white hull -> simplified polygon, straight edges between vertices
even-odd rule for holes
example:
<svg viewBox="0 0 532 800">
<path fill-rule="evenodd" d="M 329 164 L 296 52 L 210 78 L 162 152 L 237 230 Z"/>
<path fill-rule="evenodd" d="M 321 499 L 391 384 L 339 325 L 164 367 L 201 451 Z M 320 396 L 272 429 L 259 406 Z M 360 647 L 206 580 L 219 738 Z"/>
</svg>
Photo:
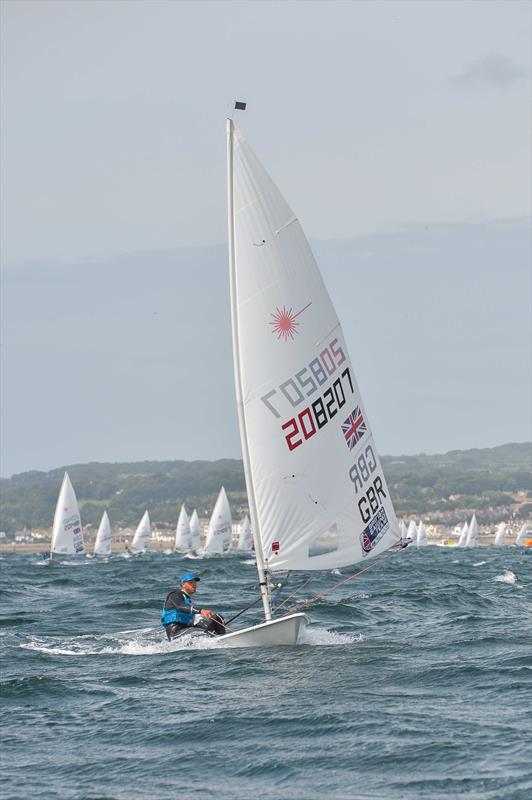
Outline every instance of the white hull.
<svg viewBox="0 0 532 800">
<path fill-rule="evenodd" d="M 306 626 L 308 619 L 304 613 L 297 613 L 285 617 L 273 620 L 218 637 L 216 641 L 231 647 L 274 646 L 281 645 L 296 645 L 300 633 Z"/>
</svg>

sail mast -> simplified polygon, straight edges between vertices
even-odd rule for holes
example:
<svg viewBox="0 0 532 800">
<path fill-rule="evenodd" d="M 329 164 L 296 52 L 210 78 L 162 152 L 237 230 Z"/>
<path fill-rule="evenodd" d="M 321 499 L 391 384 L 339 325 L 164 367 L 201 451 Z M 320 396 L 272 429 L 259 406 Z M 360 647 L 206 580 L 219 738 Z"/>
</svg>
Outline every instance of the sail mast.
<svg viewBox="0 0 532 800">
<path fill-rule="evenodd" d="M 230 278 L 231 311 L 235 384 L 239 425 L 246 485 L 252 524 L 252 530 L 260 588 L 264 611 L 265 619 L 271 620 L 271 612 L 264 561 L 264 557 L 259 529 L 259 523 L 251 473 L 250 460 L 243 401 L 238 322 L 237 317 L 236 274 L 234 235 L 234 174 L 233 163 L 234 141 L 234 124 L 232 118 L 227 118 L 226 122 L 227 144 L 227 181 L 228 203 L 228 239 Z"/>
</svg>

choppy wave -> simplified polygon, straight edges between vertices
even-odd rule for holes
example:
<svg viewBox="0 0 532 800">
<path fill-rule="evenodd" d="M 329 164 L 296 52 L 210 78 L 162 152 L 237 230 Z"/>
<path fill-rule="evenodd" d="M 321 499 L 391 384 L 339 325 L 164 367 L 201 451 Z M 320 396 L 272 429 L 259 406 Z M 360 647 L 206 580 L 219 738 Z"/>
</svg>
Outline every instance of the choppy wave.
<svg viewBox="0 0 532 800">
<path fill-rule="evenodd" d="M 159 622 L 161 603 L 176 577 L 191 562 L 178 554 L 146 553 L 142 558 L 74 559 L 46 568 L 33 556 L 6 555 L 0 575 L 0 667 L 7 755 L 3 760 L 3 792 L 14 800 L 97 800 L 172 800 L 184 793 L 202 800 L 248 800 L 259 795 L 267 800 L 352 800 L 447 800 L 466 796 L 476 800 L 528 800 L 531 788 L 526 750 L 530 710 L 530 660 L 528 631 L 524 622 L 532 606 L 532 553 L 523 548 L 461 551 L 459 559 L 449 548 L 409 549 L 332 591 L 304 610 L 312 618 L 297 647 L 261 648 L 226 648 L 217 639 L 185 637 L 168 643 Z M 254 559 L 240 555 L 198 561 L 201 580 L 196 599 L 200 607 L 217 609 L 228 618 L 257 598 Z M 295 606 L 337 582 L 335 571 L 318 574 L 289 601 Z M 246 611 L 234 624 L 244 627 L 261 621 L 260 604 Z M 285 597 L 296 591 L 307 576 L 293 575 L 285 585 Z"/>
<path fill-rule="evenodd" d="M 505 569 L 503 573 L 494 577 L 494 581 L 510 584 L 514 585 L 517 581 L 517 575 L 511 570 Z"/>
</svg>

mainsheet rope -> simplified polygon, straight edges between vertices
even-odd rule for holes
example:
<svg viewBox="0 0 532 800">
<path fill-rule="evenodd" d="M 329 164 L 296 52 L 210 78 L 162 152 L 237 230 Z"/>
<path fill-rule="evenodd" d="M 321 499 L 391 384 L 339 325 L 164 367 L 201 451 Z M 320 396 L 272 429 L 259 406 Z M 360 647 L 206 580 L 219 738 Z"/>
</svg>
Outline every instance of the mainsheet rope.
<svg viewBox="0 0 532 800">
<path fill-rule="evenodd" d="M 319 599 L 320 599 L 340 586 L 360 575 L 368 571 L 384 560 L 402 551 L 406 547 L 408 546 L 408 543 L 402 543 L 398 549 L 393 550 L 388 555 L 382 554 L 382 557 L 377 559 L 363 569 L 356 572 L 344 578 L 340 581 L 309 599 L 287 611 L 283 616 L 286 616 L 297 612 Z"/>
</svg>

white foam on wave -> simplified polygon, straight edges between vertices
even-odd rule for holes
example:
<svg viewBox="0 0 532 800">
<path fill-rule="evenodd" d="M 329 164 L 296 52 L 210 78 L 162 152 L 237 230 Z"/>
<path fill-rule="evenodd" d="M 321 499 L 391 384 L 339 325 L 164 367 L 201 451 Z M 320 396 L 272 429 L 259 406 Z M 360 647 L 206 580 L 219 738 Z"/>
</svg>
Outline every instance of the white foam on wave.
<svg viewBox="0 0 532 800">
<path fill-rule="evenodd" d="M 485 564 L 489 562 L 486 561 L 481 561 L 473 564 L 473 567 L 477 567 Z"/>
<path fill-rule="evenodd" d="M 513 571 L 505 569 L 503 573 L 494 577 L 493 580 L 497 582 L 502 582 L 508 584 L 515 584 L 517 581 L 517 575 Z"/>
<path fill-rule="evenodd" d="M 172 555 L 173 551 L 170 549 L 166 549 L 163 551 L 163 555 L 168 556 L 168 555 Z"/>
<path fill-rule="evenodd" d="M 167 640 L 162 630 L 155 628 L 145 628 L 100 635 L 88 634 L 70 637 L 44 636 L 34 636 L 29 641 L 19 644 L 20 648 L 52 656 L 85 657 L 108 655 L 148 656 L 166 654 L 181 651 L 220 649 L 224 647 L 223 642 L 215 638 L 199 636 L 195 637 L 185 636 L 171 641 Z M 318 627 L 306 628 L 297 644 L 309 646 L 333 646 L 359 643 L 364 640 L 363 634 L 343 634 Z"/>
<path fill-rule="evenodd" d="M 359 643 L 365 640 L 363 634 L 343 634 L 318 627 L 307 627 L 300 636 L 298 643 L 313 646 L 329 646 L 350 644 Z"/>
<path fill-rule="evenodd" d="M 170 642 L 166 639 L 165 635 L 160 628 L 147 628 L 117 632 L 113 634 L 93 635 L 89 634 L 65 638 L 55 637 L 34 637 L 28 642 L 20 644 L 20 648 L 34 651 L 53 656 L 63 655 L 72 657 L 102 655 L 120 655 L 143 656 L 167 653 L 182 650 L 204 650 L 217 646 L 216 638 L 202 637 L 183 637 Z"/>
</svg>

